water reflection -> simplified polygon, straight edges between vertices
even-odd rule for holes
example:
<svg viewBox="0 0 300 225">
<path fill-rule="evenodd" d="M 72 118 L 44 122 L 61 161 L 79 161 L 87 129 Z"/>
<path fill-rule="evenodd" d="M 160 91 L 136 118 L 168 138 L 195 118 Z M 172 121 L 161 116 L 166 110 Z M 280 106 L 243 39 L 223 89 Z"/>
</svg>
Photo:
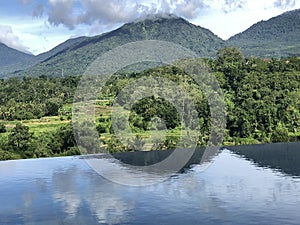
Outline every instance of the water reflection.
<svg viewBox="0 0 300 225">
<path fill-rule="evenodd" d="M 282 172 L 288 175 L 291 175 L 296 177 L 300 177 L 300 142 L 294 142 L 292 143 L 282 143 L 259 145 L 237 146 L 230 148 L 233 152 L 244 157 L 249 160 L 258 165 L 256 166 L 271 168 Z"/>
<path fill-rule="evenodd" d="M 88 194 L 85 196 L 84 200 L 88 205 L 90 209 L 97 218 L 97 221 L 101 224 L 121 224 L 129 221 L 127 214 L 134 208 L 133 204 L 130 202 L 126 202 L 116 193 L 109 190 L 102 189 L 102 187 L 98 187 L 91 186 L 91 188 L 87 190 Z"/>
<path fill-rule="evenodd" d="M 295 178 L 298 166 L 289 166 L 286 160 L 293 156 L 292 162 L 296 162 L 300 157 L 298 155 L 297 144 L 289 144 L 285 147 L 279 148 L 281 145 L 235 147 L 229 150 L 224 150 L 214 157 L 211 165 L 203 171 L 203 165 L 199 165 L 201 152 L 198 152 L 182 171 L 162 182 L 143 187 L 133 187 L 120 185 L 109 181 L 100 176 L 86 164 L 81 157 L 70 157 L 53 159 L 13 161 L 0 163 L 0 197 L 0 224 L 122 224 L 230 224 L 298 224 L 300 217 L 298 210 L 300 203 L 300 179 Z M 142 163 L 142 158 L 134 158 Z M 147 162 L 153 156 L 148 155 Z"/>
<path fill-rule="evenodd" d="M 53 193 L 53 198 L 55 202 L 61 202 L 64 207 L 63 206 L 65 213 L 71 217 L 72 217 L 76 215 L 79 207 L 81 203 L 80 192 L 78 189 L 77 184 L 76 186 L 78 176 L 75 175 L 81 172 L 80 171 L 76 166 L 72 166 L 72 167 L 64 171 L 56 171 L 54 172 L 52 177 Z"/>
<path fill-rule="evenodd" d="M 117 193 L 114 192 L 114 185 L 104 180 L 92 171 L 83 171 L 74 165 L 73 167 L 63 171 L 59 170 L 55 171 L 52 178 L 53 190 L 53 198 L 55 202 L 59 202 L 63 205 L 63 209 L 67 216 L 69 222 L 76 222 L 76 220 L 72 220 L 72 218 L 80 214 L 82 210 L 88 209 L 92 219 L 94 215 L 100 224 L 117 224 L 125 221 L 126 212 L 134 207 L 123 201 L 119 198 Z"/>
<path fill-rule="evenodd" d="M 105 178 L 115 183 L 127 186 L 136 186 L 138 187 L 151 185 L 162 182 L 171 177 L 183 172 L 191 167 L 191 165 L 197 164 L 201 164 L 203 168 L 207 167 L 213 159 L 219 152 L 220 148 L 218 147 L 212 147 L 204 148 L 191 149 L 183 149 L 159 151 L 138 152 L 120 153 L 114 154 L 112 158 L 110 155 L 102 154 L 82 157 L 96 172 Z M 186 157 L 186 155 L 190 155 L 189 159 L 184 163 L 182 163 L 181 158 Z"/>
</svg>

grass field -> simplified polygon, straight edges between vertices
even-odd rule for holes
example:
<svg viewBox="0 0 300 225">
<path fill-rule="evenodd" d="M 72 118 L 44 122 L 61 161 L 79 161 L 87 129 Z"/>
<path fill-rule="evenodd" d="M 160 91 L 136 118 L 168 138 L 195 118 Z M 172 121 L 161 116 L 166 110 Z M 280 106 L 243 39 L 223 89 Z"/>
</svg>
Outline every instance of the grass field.
<svg viewBox="0 0 300 225">
<path fill-rule="evenodd" d="M 32 132 L 36 135 L 43 133 L 51 132 L 57 129 L 64 124 L 68 123 L 72 120 L 67 120 L 65 117 L 62 121 L 61 117 L 57 116 L 52 116 L 54 117 L 44 117 L 40 119 L 36 119 L 20 121 L 0 121 L 0 123 L 3 123 L 6 127 L 8 132 L 7 133 L 18 123 L 21 123 L 29 127 L 30 131 L 31 132 Z"/>
</svg>

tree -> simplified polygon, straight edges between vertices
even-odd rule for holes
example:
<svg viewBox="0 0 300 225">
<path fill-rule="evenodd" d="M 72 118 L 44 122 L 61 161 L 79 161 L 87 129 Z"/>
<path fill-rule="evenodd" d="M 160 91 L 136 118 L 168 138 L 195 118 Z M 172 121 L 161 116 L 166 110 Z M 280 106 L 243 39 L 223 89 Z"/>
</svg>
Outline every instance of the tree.
<svg viewBox="0 0 300 225">
<path fill-rule="evenodd" d="M 58 98 L 52 98 L 48 100 L 47 100 L 45 104 L 46 108 L 46 116 L 57 116 L 59 111 L 60 106 L 61 108 L 62 103 L 60 99 Z"/>
<path fill-rule="evenodd" d="M 20 123 L 17 123 L 15 127 L 12 130 L 8 137 L 8 146 L 10 150 L 17 152 L 23 152 L 23 153 L 29 149 L 29 146 L 33 136 L 29 131 L 29 127 L 24 125 Z"/>
<path fill-rule="evenodd" d="M 144 145 L 145 147 L 146 141 L 140 136 L 142 135 L 136 135 L 133 139 L 129 140 L 129 142 L 128 149 L 136 151 L 140 151 L 143 150 Z"/>
<path fill-rule="evenodd" d="M 233 47 L 227 47 L 219 50 L 217 54 L 217 62 L 222 64 L 227 63 L 233 63 L 240 62 L 240 63 L 244 61 L 244 56 L 242 52 L 237 48 Z"/>
<path fill-rule="evenodd" d="M 239 81 L 242 79 L 244 71 L 242 71 L 242 67 L 244 64 L 244 60 L 245 62 L 244 56 L 240 50 L 236 48 L 232 47 L 227 47 L 229 48 L 223 48 L 218 51 L 216 64 L 217 66 L 217 70 L 224 73 L 226 79 L 228 83 L 233 90 L 236 90 Z"/>
<path fill-rule="evenodd" d="M 6 128 L 4 124 L 2 123 L 0 123 L 0 133 L 5 133 L 6 132 Z"/>
<path fill-rule="evenodd" d="M 53 153 L 56 154 L 60 154 L 68 150 L 72 147 L 76 146 L 76 142 L 74 137 L 72 123 L 69 123 L 62 126 L 56 131 L 51 138 L 52 140 L 50 144 L 49 142 L 49 146 Z"/>
<path fill-rule="evenodd" d="M 282 123 L 278 123 L 278 124 L 274 131 L 272 132 L 271 139 L 272 142 L 287 142 L 289 141 L 288 130 Z"/>
</svg>

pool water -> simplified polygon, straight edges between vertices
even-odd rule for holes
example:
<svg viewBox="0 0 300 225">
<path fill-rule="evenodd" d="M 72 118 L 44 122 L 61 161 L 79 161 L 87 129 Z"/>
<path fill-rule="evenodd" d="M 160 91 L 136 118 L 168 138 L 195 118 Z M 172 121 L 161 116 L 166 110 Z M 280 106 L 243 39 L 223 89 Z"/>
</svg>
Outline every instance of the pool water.
<svg viewBox="0 0 300 225">
<path fill-rule="evenodd" d="M 8 161 L 0 162 L 0 224 L 55 224 L 135 224 L 139 225 L 144 224 L 262 224 L 300 224 L 300 156 L 299 152 L 300 143 L 282 143 L 280 144 L 244 146 L 222 149 L 211 161 L 209 165 L 194 164 L 166 179 L 148 186 L 129 186 L 116 183 L 104 178 L 89 166 L 83 157 L 70 157 Z M 109 159 L 98 157 L 99 163 L 103 163 Z M 113 163 L 119 164 L 117 159 Z M 122 165 L 119 165 L 118 169 L 122 169 Z"/>
</svg>

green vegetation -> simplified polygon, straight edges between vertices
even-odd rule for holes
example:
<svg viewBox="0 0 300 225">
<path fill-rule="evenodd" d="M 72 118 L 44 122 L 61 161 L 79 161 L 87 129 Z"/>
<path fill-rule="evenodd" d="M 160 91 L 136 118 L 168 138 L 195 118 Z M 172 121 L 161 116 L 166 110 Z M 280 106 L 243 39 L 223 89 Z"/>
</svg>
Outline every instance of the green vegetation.
<svg viewBox="0 0 300 225">
<path fill-rule="evenodd" d="M 281 59 L 263 59 L 251 57 L 247 59 L 237 48 L 225 48 L 218 51 L 218 58 L 215 60 L 210 59 L 206 60 L 210 67 L 212 72 L 218 80 L 224 93 L 227 110 L 227 126 L 225 139 L 223 144 L 228 145 L 251 144 L 259 143 L 282 142 L 299 140 L 300 134 L 300 107 L 299 102 L 300 92 L 300 59 L 296 57 L 292 57 Z M 131 74 L 126 77 L 118 76 L 116 80 L 111 84 L 107 85 L 108 90 L 107 92 L 116 96 L 126 83 L 130 83 L 135 77 L 148 76 L 162 76 L 176 82 L 181 86 L 184 86 L 193 97 L 198 113 L 199 121 L 199 125 L 201 132 L 198 143 L 200 145 L 206 145 L 211 131 L 210 126 L 210 111 L 206 101 L 206 97 L 189 78 L 187 78 L 184 72 L 177 68 L 172 66 L 167 66 L 152 69 L 140 74 Z M 132 108 L 132 112 L 130 118 L 131 128 L 135 131 L 137 136 L 146 139 L 151 129 L 150 122 L 152 118 L 158 117 L 164 121 L 167 128 L 175 135 L 167 137 L 164 141 L 165 145 L 158 145 L 157 147 L 167 146 L 166 148 L 174 147 L 178 140 L 173 139 L 179 136 L 180 122 L 178 119 L 178 115 L 172 106 L 167 104 L 158 98 L 151 97 L 139 101 Z M 98 132 L 107 133 L 111 126 L 110 122 L 105 123 L 101 121 Z M 112 150 L 117 147 L 122 151 L 126 150 L 126 146 L 120 146 L 120 142 L 111 146 Z M 147 145 L 143 146 L 146 150 Z"/>
<path fill-rule="evenodd" d="M 157 18 L 149 19 L 142 21 L 125 24 L 121 27 L 113 31 L 97 36 L 83 38 L 64 49 L 44 60 L 40 63 L 28 69 L 11 74 L 10 76 L 21 76 L 25 75 L 32 76 L 46 75 L 48 77 L 57 77 L 63 75 L 82 75 L 90 64 L 92 62 L 104 53 L 114 48 L 131 42 L 147 40 L 156 40 L 167 41 L 175 43 L 192 50 L 201 57 L 214 57 L 219 49 L 224 46 L 224 41 L 215 35 L 210 31 L 201 27 L 196 26 L 181 18 L 176 17 L 166 18 L 157 16 Z"/>
<path fill-rule="evenodd" d="M 76 38 L 70 39 L 59 45 L 47 52 L 40 54 L 36 56 L 29 54 L 24 53 L 14 49 L 8 47 L 0 43 L 0 77 L 4 77 L 11 76 L 16 77 L 18 73 L 19 72 L 25 69 L 27 69 L 40 63 L 52 57 L 57 54 L 68 50 L 68 48 L 77 43 L 87 38 L 85 37 L 80 37 Z"/>
<path fill-rule="evenodd" d="M 10 121 L 17 120 L 39 119 L 45 116 L 71 116 L 71 111 L 62 106 L 73 102 L 73 98 L 76 87 L 80 77 L 71 76 L 62 78 L 46 78 L 44 75 L 37 78 L 29 77 L 25 77 L 21 79 L 13 78 L 5 80 L 0 80 L 0 120 Z"/>
<path fill-rule="evenodd" d="M 275 57 L 277 58 L 291 56 L 299 56 L 300 46 L 300 21 L 299 14 L 300 10 L 294 10 L 283 14 L 273 18 L 267 21 L 262 21 L 255 24 L 245 31 L 232 37 L 227 41 L 227 45 L 238 47 L 242 50 L 244 54 L 248 56 L 267 57 Z"/>
<path fill-rule="evenodd" d="M 21 68 L 25 68 L 28 63 L 35 59 L 34 55 L 29 54 L 16 50 L 5 45 L 0 42 L 0 78 L 1 76 L 1 75 L 6 73 L 21 69 Z"/>
<path fill-rule="evenodd" d="M 37 56 L 26 54 L 10 48 L 0 43 L 0 78 L 7 77 L 39 76 L 44 74 L 48 77 L 57 77 L 62 75 L 82 75 L 90 63 L 107 51 L 130 42 L 146 40 L 157 40 L 173 42 L 193 51 L 200 57 L 215 57 L 218 50 L 225 46 L 239 47 L 246 56 L 252 56 L 270 58 L 278 58 L 292 56 L 299 56 L 300 44 L 300 27 L 299 10 L 294 10 L 275 17 L 267 21 L 262 21 L 255 24 L 245 31 L 238 34 L 225 41 L 218 37 L 210 31 L 199 26 L 196 26 L 181 18 L 171 15 L 168 17 L 156 15 L 151 18 L 126 24 L 119 28 L 113 31 L 92 37 L 82 37 L 70 39 L 51 50 Z"/>
<path fill-rule="evenodd" d="M 18 123 L 9 131 L 7 133 L 1 134 L 0 138 L 0 160 L 43 157 L 58 156 L 76 155 L 81 154 L 76 146 L 76 145 L 73 133 L 72 124 L 69 122 L 56 124 L 55 129 L 51 129 L 51 122 L 48 122 L 49 128 L 41 132 L 34 132 L 30 123 L 28 126 L 23 123 Z"/>
<path fill-rule="evenodd" d="M 25 77 L 21 79 L 13 78 L 5 80 L 0 80 L 0 97 L 1 95 L 0 118 L 1 121 L 0 126 L 0 160 L 11 159 L 54 156 L 79 154 L 79 150 L 75 147 L 75 142 L 73 136 L 72 126 L 69 124 L 71 119 L 73 98 L 76 87 L 80 77 L 71 76 L 62 78 L 46 78 L 44 75 L 36 78 L 30 77 Z"/>
<path fill-rule="evenodd" d="M 224 94 L 227 111 L 227 125 L 223 145 L 232 145 L 296 141 L 300 139 L 300 58 L 290 57 L 282 59 L 263 59 L 251 57 L 245 57 L 237 48 L 227 48 L 219 50 L 217 59 L 204 59 L 208 66 L 217 79 Z M 206 145 L 208 141 L 211 130 L 210 111 L 207 98 L 198 85 L 178 66 L 170 65 L 155 68 L 140 72 L 123 72 L 115 75 L 106 83 L 105 87 L 99 95 L 95 106 L 97 117 L 95 123 L 86 123 L 78 124 L 85 139 L 85 146 L 88 154 L 90 148 L 98 142 L 91 137 L 99 137 L 103 145 L 111 152 L 165 149 L 174 148 L 179 141 L 182 130 L 181 118 L 173 104 L 164 99 L 157 96 L 150 96 L 133 103 L 131 109 L 128 100 L 132 90 L 123 89 L 127 85 L 140 78 L 147 77 L 155 87 L 158 78 L 166 79 L 185 89 L 192 98 L 197 112 L 198 121 L 192 121 L 194 126 L 199 128 L 200 134 L 196 138 L 198 145 Z M 72 124 L 70 124 L 73 98 L 80 77 L 48 78 L 42 76 L 19 79 L 13 78 L 0 81 L 1 106 L 0 111 L 0 159 L 10 159 L 72 155 L 80 153 L 75 143 Z M 130 110 L 129 123 L 132 133 L 128 135 L 127 140 L 128 145 L 124 145 L 115 134 L 115 126 L 123 128 L 122 120 L 111 120 L 111 111 L 116 97 Z M 170 91 L 169 95 L 174 99 L 180 99 L 178 93 Z M 96 135 L 89 127 L 96 125 Z M 187 61 L 180 61 L 175 65 L 183 65 Z M 185 142 L 185 146 L 189 148 L 189 143 Z M 124 115 L 119 115 L 121 119 Z M 148 140 L 151 135 L 151 141 Z"/>
</svg>

